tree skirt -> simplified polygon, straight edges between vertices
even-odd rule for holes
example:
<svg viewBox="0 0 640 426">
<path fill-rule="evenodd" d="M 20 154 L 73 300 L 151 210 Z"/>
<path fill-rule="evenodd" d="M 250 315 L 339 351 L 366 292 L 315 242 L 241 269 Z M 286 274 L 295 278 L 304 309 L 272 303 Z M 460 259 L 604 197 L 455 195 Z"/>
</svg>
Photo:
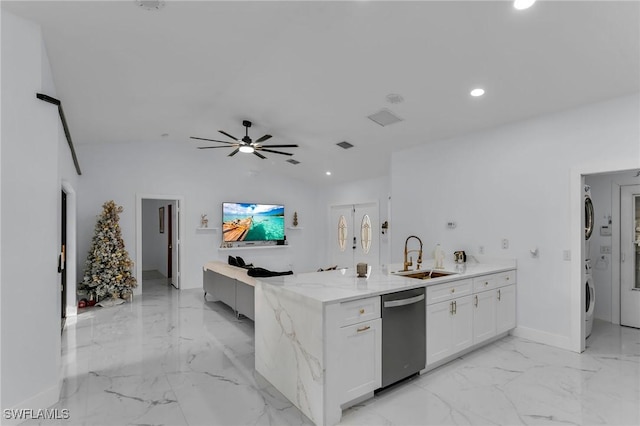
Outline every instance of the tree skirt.
<svg viewBox="0 0 640 426">
<path fill-rule="evenodd" d="M 124 300 L 120 298 L 112 298 L 104 300 L 96 304 L 97 306 L 106 307 L 111 307 L 125 303 L 125 300 Z"/>
</svg>

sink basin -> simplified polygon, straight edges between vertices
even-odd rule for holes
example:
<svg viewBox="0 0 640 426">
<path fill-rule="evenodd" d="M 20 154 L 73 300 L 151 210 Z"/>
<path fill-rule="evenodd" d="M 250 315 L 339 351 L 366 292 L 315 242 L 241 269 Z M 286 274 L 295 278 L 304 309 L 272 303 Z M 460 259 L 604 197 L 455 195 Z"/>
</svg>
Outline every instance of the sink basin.
<svg viewBox="0 0 640 426">
<path fill-rule="evenodd" d="M 395 274 L 410 278 L 425 280 L 426 279 L 436 278 L 453 275 L 457 274 L 457 272 L 446 271 L 442 270 L 422 270 L 420 271 L 398 271 L 393 274 Z"/>
</svg>

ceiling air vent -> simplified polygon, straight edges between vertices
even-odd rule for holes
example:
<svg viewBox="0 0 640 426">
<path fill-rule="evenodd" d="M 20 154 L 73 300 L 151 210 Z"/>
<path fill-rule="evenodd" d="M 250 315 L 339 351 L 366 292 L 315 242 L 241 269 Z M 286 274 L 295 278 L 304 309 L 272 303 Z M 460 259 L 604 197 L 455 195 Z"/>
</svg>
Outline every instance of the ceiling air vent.
<svg viewBox="0 0 640 426">
<path fill-rule="evenodd" d="M 403 119 L 395 115 L 387 109 L 383 109 L 378 112 L 367 117 L 376 123 L 384 127 L 398 122 L 403 121 Z"/>
<path fill-rule="evenodd" d="M 342 141 L 342 142 L 335 144 L 338 146 L 344 149 L 349 149 L 353 147 L 354 147 L 354 145 L 346 141 Z"/>
<path fill-rule="evenodd" d="M 296 165 L 300 163 L 301 162 L 294 159 L 289 159 L 287 160 L 286 161 L 294 165 Z"/>
</svg>

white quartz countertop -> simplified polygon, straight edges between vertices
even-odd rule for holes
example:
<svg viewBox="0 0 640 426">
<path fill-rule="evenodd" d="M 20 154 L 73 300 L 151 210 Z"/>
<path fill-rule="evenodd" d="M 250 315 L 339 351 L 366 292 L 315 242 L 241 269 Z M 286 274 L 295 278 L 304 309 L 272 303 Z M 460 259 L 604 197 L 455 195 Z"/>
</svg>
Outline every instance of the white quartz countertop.
<svg viewBox="0 0 640 426">
<path fill-rule="evenodd" d="M 423 280 L 391 274 L 390 271 L 397 271 L 402 269 L 402 265 L 390 265 L 386 268 L 373 268 L 368 277 L 364 278 L 357 277 L 355 269 L 342 269 L 330 271 L 303 273 L 285 276 L 258 279 L 262 284 L 275 287 L 282 291 L 307 299 L 311 302 L 328 304 L 353 300 L 427 286 L 494 273 L 516 269 L 515 260 L 502 260 L 490 263 L 467 263 L 462 265 L 450 264 L 445 263 L 444 270 L 457 273 L 451 275 Z M 424 267 L 420 270 L 429 269 Z"/>
</svg>

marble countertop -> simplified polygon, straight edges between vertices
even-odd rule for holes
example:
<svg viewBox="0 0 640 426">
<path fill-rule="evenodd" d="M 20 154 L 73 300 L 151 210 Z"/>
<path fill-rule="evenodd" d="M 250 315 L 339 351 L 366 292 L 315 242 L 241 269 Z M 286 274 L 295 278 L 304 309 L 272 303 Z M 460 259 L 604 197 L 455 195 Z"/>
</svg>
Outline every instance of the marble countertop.
<svg viewBox="0 0 640 426">
<path fill-rule="evenodd" d="M 353 300 L 421 287 L 425 287 L 437 284 L 515 269 L 516 265 L 515 260 L 507 259 L 489 261 L 471 262 L 461 265 L 457 265 L 453 263 L 445 263 L 444 270 L 457 273 L 450 275 L 426 280 L 422 280 L 391 274 L 390 271 L 398 271 L 402 269 L 402 264 L 387 265 L 388 267 L 373 268 L 366 279 L 357 277 L 355 269 L 340 269 L 331 271 L 315 272 L 268 278 L 259 278 L 260 282 L 266 285 L 277 287 L 282 291 L 307 299 L 311 302 L 328 304 Z M 421 270 L 430 269 L 423 267 L 433 263 L 426 261 Z"/>
</svg>

